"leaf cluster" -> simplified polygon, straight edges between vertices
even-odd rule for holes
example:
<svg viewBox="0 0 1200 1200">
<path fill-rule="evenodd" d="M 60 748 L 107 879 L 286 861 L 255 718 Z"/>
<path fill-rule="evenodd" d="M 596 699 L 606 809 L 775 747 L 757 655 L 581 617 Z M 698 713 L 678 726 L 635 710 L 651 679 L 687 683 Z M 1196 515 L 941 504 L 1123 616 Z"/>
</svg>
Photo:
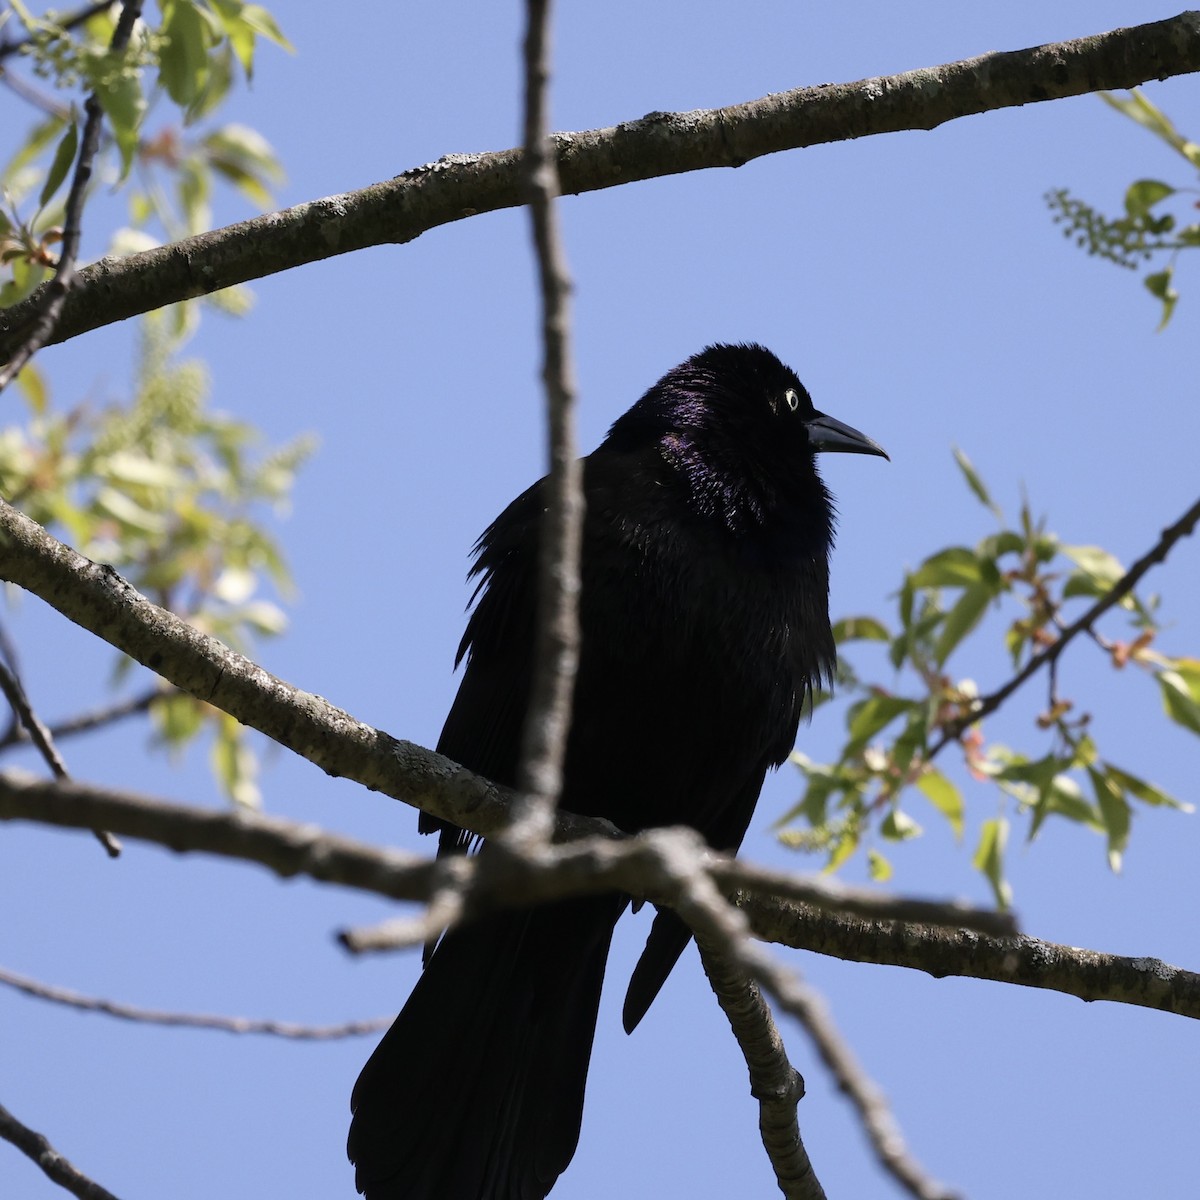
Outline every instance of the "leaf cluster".
<svg viewBox="0 0 1200 1200">
<path fill-rule="evenodd" d="M 81 404 L 61 411 L 52 405 L 46 382 L 32 365 L 17 376 L 29 420 L 0 430 L 0 492 L 40 523 L 61 532 L 88 557 L 113 564 L 145 594 L 241 651 L 249 651 L 257 638 L 281 633 L 287 622 L 281 607 L 262 593 L 288 594 L 291 580 L 279 546 L 264 524 L 265 510 L 285 508 L 298 469 L 314 446 L 307 437 L 262 454 L 256 453 L 258 436 L 251 427 L 207 408 L 208 377 L 201 363 L 176 359 L 164 314 L 147 318 L 134 394 L 127 403 Z M 207 728 L 214 734 L 213 766 L 228 794 L 238 802 L 255 803 L 254 760 L 238 724 L 192 697 L 171 693 L 155 701 L 151 711 L 162 743 L 179 749 Z M 119 681 L 132 663 L 122 657 L 114 676 Z"/>
<path fill-rule="evenodd" d="M 915 788 L 961 839 L 967 826 L 964 792 L 932 761 L 943 747 L 957 745 L 970 778 L 995 787 L 999 812 L 983 822 L 972 860 L 1003 906 L 1012 898 L 1003 863 L 1013 813 L 1027 820 L 1031 841 L 1051 814 L 1105 835 L 1109 864 L 1117 870 L 1128 842 L 1134 804 L 1188 808 L 1153 785 L 1104 758 L 1089 731 L 1090 717 L 1060 693 L 1056 660 L 1047 665 L 1048 695 L 1035 727 L 1050 738 L 1050 749 L 1028 754 L 988 740 L 979 714 L 981 700 L 976 683 L 955 671 L 952 662 L 991 610 L 1004 617 L 1003 641 L 1014 670 L 1057 641 L 1068 624 L 1067 611 L 1106 595 L 1126 573 L 1117 558 L 1098 546 L 1064 544 L 1022 505 L 1018 522 L 1010 526 L 965 454 L 954 452 L 967 487 L 995 516 L 1000 529 L 974 545 L 942 548 L 904 576 L 893 623 L 868 615 L 842 619 L 833 628 L 839 647 L 866 641 L 883 645 L 895 677 L 886 683 L 861 678 L 845 658 L 838 667 L 841 690 L 853 698 L 846 715 L 846 740 L 835 762 L 819 763 L 796 751 L 791 758 L 805 779 L 802 798 L 779 822 L 781 841 L 797 849 L 825 853 L 827 870 L 837 869 L 864 846 L 872 879 L 887 880 L 893 869 L 879 844 L 916 838 L 923 831 L 903 803 Z M 1091 639 L 1117 670 L 1133 664 L 1155 676 L 1167 716 L 1183 728 L 1200 735 L 1200 660 L 1165 656 L 1155 651 L 1157 598 L 1144 601 L 1131 593 L 1120 600 L 1130 630 L 1125 640 L 1111 640 L 1092 630 Z"/>
<path fill-rule="evenodd" d="M 1200 221 L 1187 221 L 1166 207 L 1168 201 L 1177 201 L 1186 194 L 1198 195 L 1196 188 L 1177 187 L 1157 179 L 1140 179 L 1129 185 L 1124 198 L 1124 216 L 1108 218 L 1086 202 L 1071 196 L 1066 188 L 1053 189 L 1045 196 L 1056 223 L 1063 225 L 1063 234 L 1089 253 L 1129 269 L 1136 269 L 1142 263 L 1166 256 L 1165 265 L 1145 276 L 1144 285 L 1161 304 L 1160 330 L 1169 322 L 1179 297 L 1173 283 L 1176 260 L 1181 250 L 1200 247 Z M 1181 136 L 1167 117 L 1136 88 L 1127 98 L 1101 93 L 1107 103 L 1159 137 L 1194 168 L 1200 171 L 1200 145 Z"/>
<path fill-rule="evenodd" d="M 218 180 L 232 186 L 257 209 L 272 206 L 271 188 L 282 180 L 282 170 L 272 148 L 256 131 L 234 123 L 190 132 L 214 113 L 228 95 L 240 71 L 249 80 L 259 37 L 291 49 L 268 10 L 239 0 L 162 0 L 157 28 L 140 22 L 127 52 L 117 55 L 108 48 L 114 25 L 109 11 L 69 28 L 53 15 L 36 18 L 21 5 L 13 5 L 27 32 L 21 49 L 36 76 L 48 79 L 59 92 L 77 89 L 97 95 L 112 135 L 105 138 L 96 175 L 99 185 L 127 192 L 129 223 L 113 235 L 109 253 L 125 255 L 210 229 L 212 191 Z M 57 262 L 53 247 L 62 235 L 63 204 L 55 200 L 78 154 L 79 108 L 48 95 L 39 99 L 46 114 L 35 122 L 0 174 L 0 307 L 19 302 L 48 277 Z M 238 313 L 249 307 L 249 290 L 238 288 L 209 298 L 219 306 Z M 147 117 L 158 105 L 172 108 L 176 117 L 147 132 Z M 21 204 L 37 192 L 37 210 L 23 218 Z M 175 309 L 177 320 L 195 319 L 192 306 Z"/>
</svg>

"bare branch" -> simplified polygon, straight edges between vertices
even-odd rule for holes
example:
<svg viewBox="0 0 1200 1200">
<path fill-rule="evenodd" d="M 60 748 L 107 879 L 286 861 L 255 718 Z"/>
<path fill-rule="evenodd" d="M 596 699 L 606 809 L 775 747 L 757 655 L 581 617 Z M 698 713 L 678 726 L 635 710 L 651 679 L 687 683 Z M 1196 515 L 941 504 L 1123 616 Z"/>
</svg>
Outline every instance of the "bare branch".
<svg viewBox="0 0 1200 1200">
<path fill-rule="evenodd" d="M 30 298 L 36 302 L 19 329 L 20 342 L 7 357 L 7 363 L 0 371 L 0 392 L 10 383 L 34 354 L 52 338 L 68 296 L 75 282 L 76 265 L 82 234 L 82 212 L 100 139 L 103 111 L 99 98 L 94 92 L 85 103 L 85 119 L 76 166 L 65 207 L 64 228 L 60 254 L 54 277 Z M 126 48 L 142 8 L 142 0 L 123 0 L 122 9 L 110 45 L 110 54 L 118 57 Z"/>
<path fill-rule="evenodd" d="M 822 1060 L 833 1075 L 838 1086 L 855 1107 L 871 1145 L 881 1166 L 916 1200 L 957 1200 L 957 1195 L 929 1177 L 912 1157 L 883 1093 L 867 1075 L 834 1024 L 823 998 L 809 985 L 798 982 L 798 1003 L 792 1010 L 811 1038 Z"/>
<path fill-rule="evenodd" d="M 843 959 L 921 970 L 937 978 L 966 977 L 1052 990 L 1088 1001 L 1100 1000 L 1144 1007 L 1200 1020 L 1200 975 L 1148 956 L 1127 957 L 1053 943 L 1026 936 L 994 938 L 974 933 L 855 918 L 759 894 L 740 898 L 757 936 L 771 942 Z"/>
<path fill-rule="evenodd" d="M 146 1009 L 81 994 L 75 991 L 45 984 L 0 967 L 0 983 L 31 997 L 80 1010 L 99 1013 L 133 1022 L 174 1027 L 186 1027 L 240 1034 L 260 1034 L 298 1040 L 324 1041 L 377 1033 L 391 1025 L 394 1016 L 323 1026 L 314 1026 L 287 1022 L 202 1014 L 188 1014 Z"/>
<path fill-rule="evenodd" d="M 1090 633 L 1095 622 L 1130 593 L 1152 567 L 1165 561 L 1172 548 L 1181 539 L 1192 534 L 1200 518 L 1200 499 L 1172 525 L 1163 530 L 1157 543 L 1145 554 L 1099 599 L 1074 622 L 1061 631 L 1059 638 L 1031 658 L 1024 668 L 1004 685 L 980 700 L 961 718 L 947 724 L 941 737 L 929 751 L 928 759 L 932 759 L 950 742 L 961 736 L 965 729 L 995 711 L 1023 684 L 1044 667 L 1055 668 L 1058 658 L 1070 643 L 1081 633 Z"/>
<path fill-rule="evenodd" d="M 701 946 L 701 959 L 711 987 L 728 1019 L 749 1070 L 752 1094 L 759 1103 L 760 1134 L 783 1194 L 791 1200 L 824 1200 L 825 1195 L 802 1143 L 797 1116 L 797 1104 L 804 1094 L 804 1080 L 789 1062 L 777 1026 L 757 983 L 749 979 L 718 954 Z"/>
<path fill-rule="evenodd" d="M 139 695 L 90 710 L 46 727 L 51 739 L 57 741 L 106 726 L 147 711 L 156 700 L 170 694 L 170 690 L 156 686 Z M 28 733 L 18 721 L 0 741 L 0 752 L 30 740 Z"/>
<path fill-rule="evenodd" d="M 522 793 L 504 843 L 518 849 L 547 842 L 553 829 L 555 808 L 559 799 L 579 653 L 579 617 L 580 565 L 583 512 L 582 468 L 577 455 L 575 429 L 575 386 L 570 337 L 569 280 L 555 202 L 559 188 L 553 143 L 548 138 L 548 103 L 550 0 L 528 0 L 525 48 L 525 104 L 522 179 L 528 198 L 541 294 L 543 361 L 549 448 L 549 471 L 539 548 L 536 642 L 531 695 L 523 729 L 518 783 Z"/>
<path fill-rule="evenodd" d="M 54 745 L 51 733 L 37 716 L 27 698 L 18 678 L 0 661 L 0 689 L 9 703 L 16 719 L 14 728 L 23 728 L 39 751 L 57 779 L 64 780 L 70 778 L 65 764 Z M 121 850 L 120 844 L 111 834 L 96 826 L 92 832 L 111 857 L 119 857 Z"/>
<path fill-rule="evenodd" d="M 982 112 L 1104 90 L 1118 90 L 1200 69 L 1200 12 L 1185 12 L 1170 19 L 1089 37 L 846 84 L 801 88 L 725 108 L 676 114 L 658 113 L 609 128 L 555 135 L 562 192 L 576 194 L 711 167 L 738 167 L 766 154 L 901 130 L 932 129 L 948 121 Z M 408 242 L 439 225 L 525 203 L 518 150 L 451 156 L 359 191 L 317 200 L 120 260 L 104 259 L 81 272 L 51 341 L 60 340 L 169 304 L 330 257 L 379 244 Z M 22 328 L 41 302 L 41 292 L 0 314 L 0 362 L 13 353 Z"/>
<path fill-rule="evenodd" d="M 116 1200 L 112 1193 L 82 1174 L 58 1152 L 53 1148 L 45 1137 L 23 1125 L 4 1106 L 0 1104 L 0 1137 L 14 1145 L 24 1154 L 35 1162 L 52 1181 L 65 1189 L 80 1200 Z"/>
</svg>

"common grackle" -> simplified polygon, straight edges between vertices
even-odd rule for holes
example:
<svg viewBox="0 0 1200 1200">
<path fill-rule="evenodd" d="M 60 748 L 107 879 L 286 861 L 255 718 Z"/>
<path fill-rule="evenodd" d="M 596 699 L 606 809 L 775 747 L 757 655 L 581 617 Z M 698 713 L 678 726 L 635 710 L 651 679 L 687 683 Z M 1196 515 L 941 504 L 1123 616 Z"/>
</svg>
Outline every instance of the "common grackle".
<svg viewBox="0 0 1200 1200">
<path fill-rule="evenodd" d="M 791 752 L 805 700 L 832 672 L 836 657 L 828 616 L 828 564 L 833 532 L 833 503 L 814 466 L 818 451 L 887 455 L 869 437 L 817 411 L 796 375 L 761 345 L 713 345 L 669 372 L 613 425 L 603 443 L 584 460 L 585 521 L 582 553 L 581 649 L 560 805 L 576 813 L 605 817 L 627 832 L 675 824 L 694 826 L 715 849 L 737 850 L 768 771 Z M 578 1142 L 586 1078 L 610 938 L 629 897 L 606 894 L 494 914 L 452 930 L 439 942 L 404 1008 L 365 1066 L 353 1091 L 349 1154 L 366 1200 L 542 1200 L 571 1159 Z M 475 550 L 476 601 L 457 656 L 467 664 L 437 750 L 493 781 L 514 786 L 533 663 L 537 553 L 545 480 L 520 495 L 484 532 Z M 660 911 L 626 994 L 624 1023 L 631 1031 L 645 1013 L 690 937 L 678 916 Z M 467 849 L 471 836 L 423 814 L 421 832 L 440 831 L 442 851 Z"/>
</svg>

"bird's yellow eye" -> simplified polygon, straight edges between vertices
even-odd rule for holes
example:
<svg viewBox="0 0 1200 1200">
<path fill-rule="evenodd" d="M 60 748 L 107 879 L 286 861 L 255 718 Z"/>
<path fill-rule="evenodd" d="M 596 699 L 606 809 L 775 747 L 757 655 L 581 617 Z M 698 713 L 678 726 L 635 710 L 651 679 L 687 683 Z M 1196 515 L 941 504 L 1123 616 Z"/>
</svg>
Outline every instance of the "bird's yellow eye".
<svg viewBox="0 0 1200 1200">
<path fill-rule="evenodd" d="M 789 389 L 785 392 L 784 399 L 789 411 L 793 412 L 797 411 L 799 404 L 799 397 L 794 389 Z"/>
</svg>

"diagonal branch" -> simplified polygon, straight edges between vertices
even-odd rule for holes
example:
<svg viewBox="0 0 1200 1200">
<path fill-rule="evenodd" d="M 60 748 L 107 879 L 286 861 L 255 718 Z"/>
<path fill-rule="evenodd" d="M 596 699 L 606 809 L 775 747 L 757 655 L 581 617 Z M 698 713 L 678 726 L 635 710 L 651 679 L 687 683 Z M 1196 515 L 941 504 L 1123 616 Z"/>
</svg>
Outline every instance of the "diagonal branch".
<svg viewBox="0 0 1200 1200">
<path fill-rule="evenodd" d="M 9 1142 L 37 1164 L 48 1177 L 80 1200 L 117 1200 L 108 1190 L 82 1174 L 53 1147 L 44 1136 L 25 1126 L 2 1105 L 0 1105 L 0 1138 Z"/>
<path fill-rule="evenodd" d="M 845 84 L 801 88 L 720 109 L 654 114 L 609 128 L 556 135 L 561 190 L 576 194 L 668 175 L 716 167 L 738 167 L 763 155 L 900 130 L 929 129 L 967 115 L 1103 90 L 1117 90 L 1200 70 L 1200 13 L 1192 11 L 1160 21 L 1083 38 Z M 51 341 L 61 340 L 172 303 L 368 246 L 408 242 L 433 228 L 477 214 L 524 204 L 519 150 L 474 155 L 453 155 L 361 190 L 310 202 L 121 260 L 104 259 L 81 272 Z M 22 328 L 41 302 L 42 290 L 0 315 L 0 362 L 13 355 Z"/>
<path fill-rule="evenodd" d="M 15 718 L 14 729 L 23 729 L 38 750 L 56 778 L 61 781 L 69 778 L 69 773 L 54 743 L 51 732 L 42 722 L 32 707 L 17 676 L 4 663 L 0 661 L 0 690 L 8 701 Z M 121 849 L 119 842 L 109 833 L 96 826 L 92 832 L 111 857 L 119 857 Z"/>
<path fill-rule="evenodd" d="M 912 1156 L 885 1097 L 876 1084 L 870 1079 L 837 1029 L 822 997 L 807 984 L 799 984 L 801 995 L 796 1014 L 838 1086 L 855 1108 L 879 1163 L 915 1200 L 956 1200 L 957 1195 L 929 1177 Z"/>
<path fill-rule="evenodd" d="M 950 742 L 959 738 L 965 729 L 995 711 L 1021 686 L 1044 667 L 1054 668 L 1060 655 L 1073 640 L 1082 633 L 1090 633 L 1096 621 L 1134 590 L 1145 574 L 1154 566 L 1164 562 L 1174 545 L 1183 538 L 1191 535 L 1200 520 L 1200 500 L 1197 500 L 1175 523 L 1162 530 L 1159 540 L 1102 596 L 1075 621 L 1063 629 L 1059 637 L 1042 651 L 1034 655 L 1016 675 L 1000 688 L 981 699 L 962 717 L 946 724 L 943 734 L 930 750 L 927 757 L 930 761 Z"/>
</svg>

